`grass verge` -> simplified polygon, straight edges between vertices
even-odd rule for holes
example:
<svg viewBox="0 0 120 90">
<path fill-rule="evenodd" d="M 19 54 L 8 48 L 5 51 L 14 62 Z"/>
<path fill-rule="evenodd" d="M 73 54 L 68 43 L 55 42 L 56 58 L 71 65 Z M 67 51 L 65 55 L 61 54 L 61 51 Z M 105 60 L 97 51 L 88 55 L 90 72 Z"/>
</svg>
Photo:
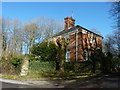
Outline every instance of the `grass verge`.
<svg viewBox="0 0 120 90">
<path fill-rule="evenodd" d="M 96 76 L 96 74 L 88 73 L 70 73 L 64 72 L 66 73 L 58 72 L 60 73 L 56 72 L 58 73 L 46 73 L 38 74 L 34 75 L 36 74 L 32 75 L 23 76 L 15 75 L 0 75 L 0 78 L 8 79 L 17 80 L 66 80 L 77 79 L 81 79 L 90 78 Z"/>
</svg>

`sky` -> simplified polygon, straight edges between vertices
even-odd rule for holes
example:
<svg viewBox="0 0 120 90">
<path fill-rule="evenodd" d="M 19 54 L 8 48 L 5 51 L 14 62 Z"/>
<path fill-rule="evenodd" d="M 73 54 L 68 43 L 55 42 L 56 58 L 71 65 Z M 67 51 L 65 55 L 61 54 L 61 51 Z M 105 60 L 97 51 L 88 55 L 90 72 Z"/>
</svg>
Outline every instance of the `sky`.
<svg viewBox="0 0 120 90">
<path fill-rule="evenodd" d="M 2 5 L 2 17 L 7 18 L 15 19 L 17 18 L 22 21 L 27 21 L 31 19 L 37 18 L 43 16 L 47 18 L 52 18 L 64 22 L 64 18 L 68 16 L 73 16 L 73 17 L 76 21 L 75 20 L 75 25 L 79 25 L 89 30 L 94 29 L 98 30 L 102 35 L 104 37 L 109 34 L 112 33 L 113 30 L 111 26 L 113 26 L 114 22 L 110 16 L 109 9 L 110 11 L 112 2 L 3 2 Z"/>
</svg>

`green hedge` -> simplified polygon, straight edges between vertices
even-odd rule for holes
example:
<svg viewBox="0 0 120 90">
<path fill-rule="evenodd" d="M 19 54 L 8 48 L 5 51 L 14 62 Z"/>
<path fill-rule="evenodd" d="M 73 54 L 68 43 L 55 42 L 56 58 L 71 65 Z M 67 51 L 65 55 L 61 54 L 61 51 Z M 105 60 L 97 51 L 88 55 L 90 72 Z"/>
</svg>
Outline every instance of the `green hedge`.
<svg viewBox="0 0 120 90">
<path fill-rule="evenodd" d="M 88 72 L 86 73 L 91 72 L 92 68 L 92 64 L 89 62 L 81 62 L 77 63 L 79 62 L 75 62 L 69 63 L 71 62 L 66 62 L 64 65 L 66 71 L 70 71 L 82 73 L 84 73 Z"/>
<path fill-rule="evenodd" d="M 33 72 L 40 72 L 38 73 L 44 72 L 48 72 L 55 71 L 55 67 L 56 65 L 54 61 L 49 61 L 51 62 L 46 61 L 48 62 L 38 61 L 30 61 L 29 66 L 29 70 Z M 86 72 L 84 73 L 88 72 L 87 73 L 91 72 L 92 68 L 92 64 L 91 66 L 90 62 L 86 62 L 76 63 L 78 62 L 74 63 L 76 62 L 71 63 L 69 62 L 65 62 L 64 67 L 66 72 L 67 71 L 70 71 L 82 73 Z"/>
<path fill-rule="evenodd" d="M 30 61 L 29 66 L 29 70 L 42 72 L 43 71 L 51 71 L 55 70 L 55 62 L 53 61 L 48 62 L 34 61 Z"/>
</svg>

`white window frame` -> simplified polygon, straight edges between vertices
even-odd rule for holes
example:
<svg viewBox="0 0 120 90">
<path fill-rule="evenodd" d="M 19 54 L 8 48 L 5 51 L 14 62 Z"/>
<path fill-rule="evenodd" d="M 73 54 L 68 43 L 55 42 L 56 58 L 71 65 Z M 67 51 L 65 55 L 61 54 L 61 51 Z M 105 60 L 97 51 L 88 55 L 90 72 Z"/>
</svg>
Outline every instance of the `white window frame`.
<svg viewBox="0 0 120 90">
<path fill-rule="evenodd" d="M 95 40 L 93 36 L 92 38 L 91 36 L 90 41 L 91 46 L 94 46 Z"/>
<path fill-rule="evenodd" d="M 93 37 L 90 38 L 90 42 L 92 45 L 93 41 Z"/>
<path fill-rule="evenodd" d="M 70 62 L 70 52 L 68 50 L 66 53 L 66 62 Z"/>
<path fill-rule="evenodd" d="M 69 35 L 65 35 L 67 36 L 64 36 L 64 38 L 69 39 Z"/>
</svg>

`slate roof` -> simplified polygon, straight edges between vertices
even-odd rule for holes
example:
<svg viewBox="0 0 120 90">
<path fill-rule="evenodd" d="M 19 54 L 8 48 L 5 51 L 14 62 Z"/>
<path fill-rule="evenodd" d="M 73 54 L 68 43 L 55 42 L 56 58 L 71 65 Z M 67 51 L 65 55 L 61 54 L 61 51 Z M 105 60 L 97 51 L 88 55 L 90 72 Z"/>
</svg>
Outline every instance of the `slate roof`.
<svg viewBox="0 0 120 90">
<path fill-rule="evenodd" d="M 54 37 L 62 35 L 66 33 L 68 33 L 80 28 L 88 31 L 94 34 L 103 38 L 102 36 L 87 29 L 81 26 L 77 25 L 69 29 L 65 30 L 62 31 L 58 33 L 53 36 Z"/>
</svg>

